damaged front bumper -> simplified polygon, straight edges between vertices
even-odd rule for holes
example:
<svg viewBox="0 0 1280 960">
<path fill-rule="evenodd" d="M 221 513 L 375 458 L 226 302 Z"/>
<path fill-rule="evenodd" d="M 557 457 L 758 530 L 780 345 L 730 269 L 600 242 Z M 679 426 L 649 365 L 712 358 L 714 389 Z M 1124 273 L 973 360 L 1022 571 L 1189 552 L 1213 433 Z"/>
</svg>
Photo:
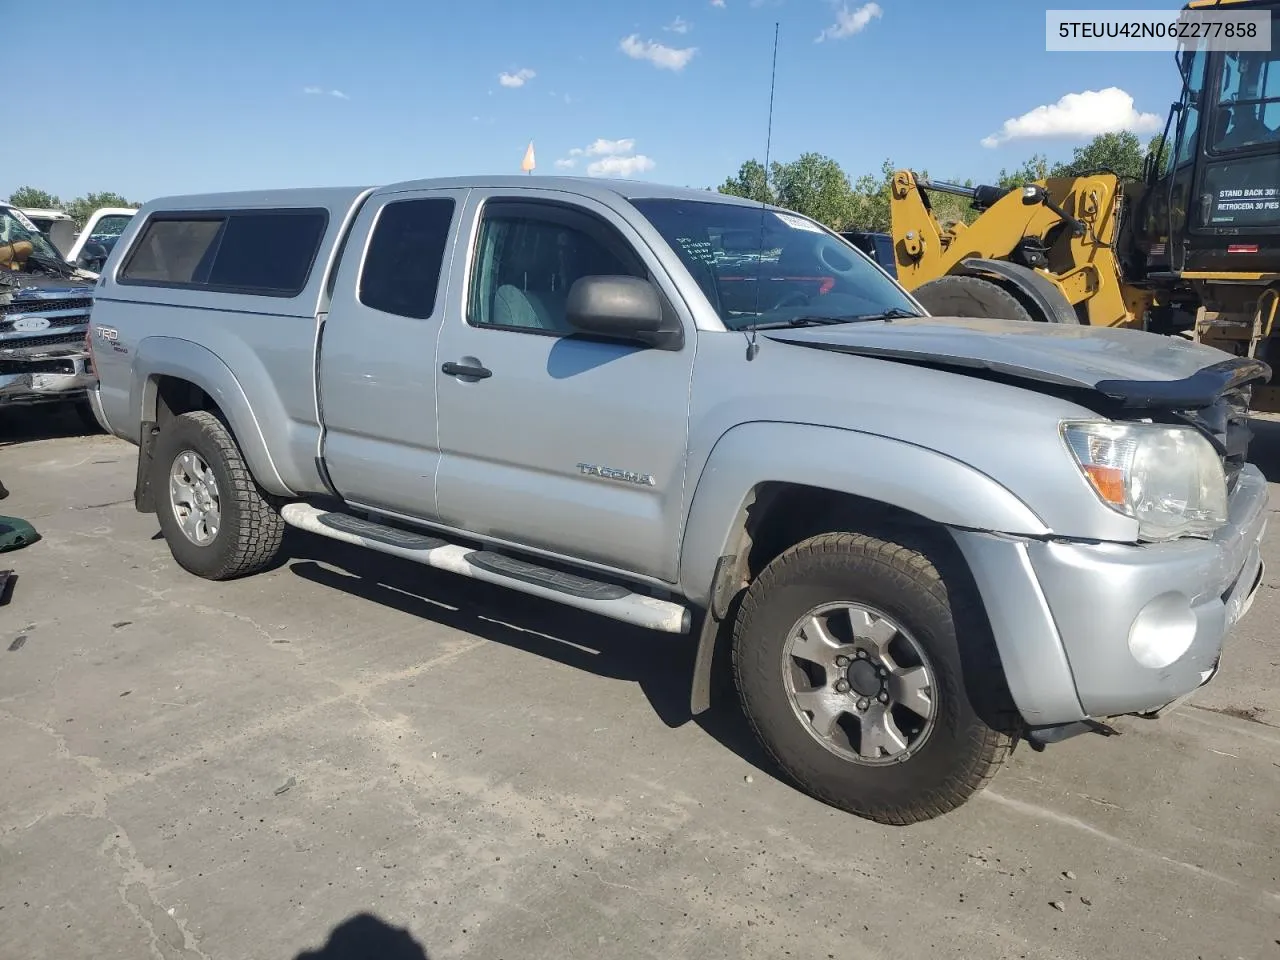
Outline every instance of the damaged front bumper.
<svg viewBox="0 0 1280 960">
<path fill-rule="evenodd" d="M 70 401 L 80 398 L 97 383 L 97 379 L 87 354 L 39 361 L 19 361 L 0 359 L 0 406 Z"/>
<path fill-rule="evenodd" d="M 1162 716 L 1215 677 L 1225 639 L 1254 603 L 1263 578 L 1262 546 L 1267 526 L 1268 489 L 1266 479 L 1254 465 L 1243 467 L 1229 505 L 1229 521 L 1210 539 L 1137 545 L 1040 540 L 971 531 L 953 531 L 973 573 L 987 609 L 1013 699 L 1029 728 L 1072 725 L 1124 715 Z"/>
</svg>

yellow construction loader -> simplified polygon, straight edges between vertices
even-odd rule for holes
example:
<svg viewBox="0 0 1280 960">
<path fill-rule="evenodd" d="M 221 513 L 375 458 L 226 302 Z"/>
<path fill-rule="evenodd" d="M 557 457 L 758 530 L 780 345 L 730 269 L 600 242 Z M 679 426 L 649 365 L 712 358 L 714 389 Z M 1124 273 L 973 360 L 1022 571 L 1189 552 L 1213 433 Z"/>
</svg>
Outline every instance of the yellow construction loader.
<svg viewBox="0 0 1280 960">
<path fill-rule="evenodd" d="M 906 169 L 895 172 L 891 189 L 892 242 L 899 281 L 937 315 L 988 316 L 1043 322 L 1134 327 L 1188 337 L 1238 355 L 1254 356 L 1280 368 L 1280 147 L 1280 0 L 1192 0 L 1183 10 L 1270 11 L 1270 50 L 1222 50 L 1186 46 L 1176 56 L 1183 91 L 1170 110 L 1159 155 L 1148 155 L 1142 180 L 1123 180 L 1107 169 L 1039 180 L 1009 190 L 992 186 L 967 187 L 919 178 Z M 931 210 L 930 190 L 966 196 L 980 213 L 970 225 L 941 226 Z M 1280 413 L 1280 384 L 1254 388 L 1252 409 Z"/>
</svg>

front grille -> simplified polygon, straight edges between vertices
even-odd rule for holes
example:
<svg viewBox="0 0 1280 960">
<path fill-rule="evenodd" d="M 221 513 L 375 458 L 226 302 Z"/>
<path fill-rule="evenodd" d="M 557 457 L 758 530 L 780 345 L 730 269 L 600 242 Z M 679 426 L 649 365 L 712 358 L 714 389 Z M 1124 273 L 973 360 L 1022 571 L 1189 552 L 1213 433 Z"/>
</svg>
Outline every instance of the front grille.
<svg viewBox="0 0 1280 960">
<path fill-rule="evenodd" d="M 75 361 L 71 359 L 29 361 L 25 360 L 8 360 L 0 359 L 0 375 L 15 375 L 40 373 L 72 375 L 76 374 Z"/>
<path fill-rule="evenodd" d="M 0 355 L 11 351 L 74 344 L 83 344 L 85 340 L 84 333 L 72 333 L 0 340 Z"/>
<path fill-rule="evenodd" d="M 0 319 L 12 314 L 42 314 L 55 311 L 67 311 L 72 310 L 87 314 L 92 306 L 92 298 L 60 298 L 50 299 L 13 300 L 7 303 L 0 304 Z"/>
</svg>

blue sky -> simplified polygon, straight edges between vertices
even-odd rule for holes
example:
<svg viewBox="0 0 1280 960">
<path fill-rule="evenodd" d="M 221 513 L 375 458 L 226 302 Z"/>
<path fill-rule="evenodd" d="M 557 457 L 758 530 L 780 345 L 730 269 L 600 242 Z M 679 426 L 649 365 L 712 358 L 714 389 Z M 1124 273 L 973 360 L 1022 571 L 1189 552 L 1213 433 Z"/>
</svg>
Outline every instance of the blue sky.
<svg viewBox="0 0 1280 960">
<path fill-rule="evenodd" d="M 810 149 L 835 157 L 852 176 L 877 170 L 883 158 L 942 177 L 986 179 L 1037 151 L 1061 158 L 1103 126 L 1135 125 L 1146 140 L 1178 93 L 1171 53 L 1046 53 L 1043 5 L 1023 0 L 648 0 L 645 4 L 615 0 L 473 0 L 468 5 L 431 0 L 162 0 L 25 2 L 1 0 L 10 51 L 30 37 L 42 52 L 21 58 L 32 68 L 8 80 L 25 88 L 7 107 L 8 131 L 0 137 L 0 198 L 26 183 L 69 198 L 92 190 L 114 190 L 138 201 L 172 193 L 264 187 L 367 183 L 466 173 L 517 172 L 528 141 L 534 139 L 538 173 L 625 173 L 674 185 L 713 186 L 764 150 L 773 24 L 781 23 L 772 157 L 784 161 Z M 1129 0 L 1122 6 L 1169 8 L 1178 4 Z"/>
</svg>

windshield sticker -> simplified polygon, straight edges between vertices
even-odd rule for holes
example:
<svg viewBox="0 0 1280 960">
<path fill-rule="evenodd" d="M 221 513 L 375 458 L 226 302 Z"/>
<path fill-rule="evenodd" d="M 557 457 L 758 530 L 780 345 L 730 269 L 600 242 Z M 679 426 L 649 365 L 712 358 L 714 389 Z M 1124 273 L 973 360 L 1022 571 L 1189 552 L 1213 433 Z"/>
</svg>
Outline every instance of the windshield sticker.
<svg viewBox="0 0 1280 960">
<path fill-rule="evenodd" d="M 818 226 L 800 217 L 788 214 L 778 213 L 774 215 L 784 224 L 792 228 L 820 234 L 823 232 Z"/>
<path fill-rule="evenodd" d="M 40 232 L 38 227 L 19 209 L 10 207 L 10 211 L 18 221 L 21 224 L 28 230 L 36 233 Z"/>
</svg>

